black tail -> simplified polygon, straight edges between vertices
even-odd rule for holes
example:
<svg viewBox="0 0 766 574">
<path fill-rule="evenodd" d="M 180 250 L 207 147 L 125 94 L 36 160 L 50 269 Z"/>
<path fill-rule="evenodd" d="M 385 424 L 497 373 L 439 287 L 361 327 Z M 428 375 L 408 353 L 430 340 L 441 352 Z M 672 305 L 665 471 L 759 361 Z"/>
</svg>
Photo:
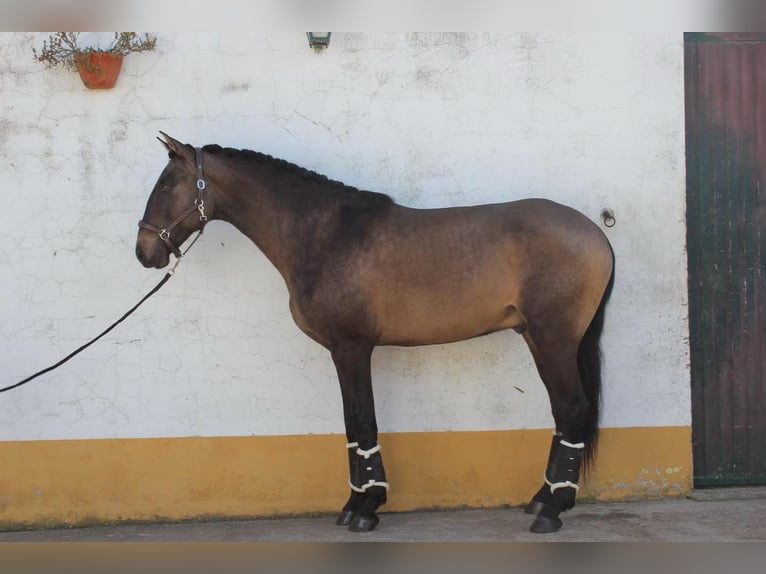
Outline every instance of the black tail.
<svg viewBox="0 0 766 574">
<path fill-rule="evenodd" d="M 600 345 L 600 341 L 604 324 L 605 308 L 610 297 L 614 282 L 614 254 L 612 251 L 613 266 L 612 273 L 598 308 L 579 345 L 577 360 L 579 377 L 586 396 L 590 404 L 590 416 L 586 426 L 584 461 L 584 471 L 588 471 L 594 460 L 598 440 L 601 397 L 602 375 L 601 363 L 602 355 Z"/>
</svg>

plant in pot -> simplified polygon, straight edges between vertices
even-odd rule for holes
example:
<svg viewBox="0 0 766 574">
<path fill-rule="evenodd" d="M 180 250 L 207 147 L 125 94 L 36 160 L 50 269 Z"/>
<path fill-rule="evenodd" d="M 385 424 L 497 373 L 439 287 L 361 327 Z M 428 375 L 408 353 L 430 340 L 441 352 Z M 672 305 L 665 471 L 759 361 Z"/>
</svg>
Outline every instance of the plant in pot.
<svg viewBox="0 0 766 574">
<path fill-rule="evenodd" d="M 54 32 L 44 42 L 40 52 L 33 48 L 35 58 L 50 68 L 61 66 L 78 72 L 85 86 L 92 89 L 107 89 L 113 87 L 119 74 L 124 56 L 132 52 L 153 51 L 156 46 L 156 38 L 147 34 L 139 35 L 135 32 L 115 32 L 111 42 L 106 48 L 82 47 L 78 44 L 80 32 Z"/>
</svg>

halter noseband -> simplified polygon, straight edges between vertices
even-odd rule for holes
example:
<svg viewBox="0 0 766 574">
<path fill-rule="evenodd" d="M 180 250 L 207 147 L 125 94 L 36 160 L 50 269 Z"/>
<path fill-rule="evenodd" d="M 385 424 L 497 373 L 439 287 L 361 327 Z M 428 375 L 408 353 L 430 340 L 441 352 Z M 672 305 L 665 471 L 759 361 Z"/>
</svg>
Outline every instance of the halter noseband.
<svg viewBox="0 0 766 574">
<path fill-rule="evenodd" d="M 200 213 L 199 220 L 202 224 L 200 231 L 201 234 L 208 219 L 205 213 L 203 195 L 206 188 L 206 183 L 203 176 L 201 148 L 195 148 L 195 154 L 197 173 L 197 179 L 196 183 L 197 191 L 197 196 L 192 205 L 168 225 L 162 228 L 156 227 L 142 220 L 137 223 L 139 227 L 155 232 L 173 254 L 179 259 L 183 256 L 180 250 L 171 240 L 171 231 L 190 215 L 196 211 Z"/>
</svg>

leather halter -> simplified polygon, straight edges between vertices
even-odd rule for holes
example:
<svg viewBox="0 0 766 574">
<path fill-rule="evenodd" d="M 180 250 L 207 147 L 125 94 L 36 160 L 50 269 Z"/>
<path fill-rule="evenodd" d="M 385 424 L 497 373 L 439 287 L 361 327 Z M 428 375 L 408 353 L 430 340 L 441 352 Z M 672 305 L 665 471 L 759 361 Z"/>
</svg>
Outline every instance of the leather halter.
<svg viewBox="0 0 766 574">
<path fill-rule="evenodd" d="M 208 219 L 205 213 L 203 196 L 206 188 L 206 183 L 203 176 L 201 148 L 195 148 L 195 154 L 197 173 L 197 179 L 196 183 L 197 191 L 197 196 L 192 205 L 168 225 L 162 228 L 154 226 L 142 220 L 138 222 L 138 227 L 157 233 L 159 237 L 176 257 L 180 259 L 182 256 L 180 249 L 171 240 L 171 231 L 190 215 L 196 211 L 200 213 L 199 220 L 202 224 L 200 231 L 201 234 Z"/>
</svg>

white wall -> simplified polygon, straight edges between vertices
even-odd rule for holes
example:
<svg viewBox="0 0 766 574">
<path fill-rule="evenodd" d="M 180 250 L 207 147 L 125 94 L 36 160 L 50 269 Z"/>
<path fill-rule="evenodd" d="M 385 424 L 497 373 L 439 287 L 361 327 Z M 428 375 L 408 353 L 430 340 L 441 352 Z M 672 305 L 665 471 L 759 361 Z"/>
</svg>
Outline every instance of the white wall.
<svg viewBox="0 0 766 574">
<path fill-rule="evenodd" d="M 44 34 L 0 34 L 0 356 L 3 386 L 46 366 L 102 330 L 159 280 L 164 272 L 145 270 L 134 258 L 136 223 L 167 155 L 154 137 L 160 129 L 191 143 L 246 147 L 281 157 L 358 187 L 389 193 L 400 203 L 423 208 L 544 196 L 569 204 L 597 220 L 602 207 L 613 208 L 618 224 L 607 232 L 617 255 L 617 278 L 605 329 L 604 426 L 690 425 L 684 195 L 683 43 L 681 35 L 533 34 L 487 35 L 333 34 L 331 47 L 320 55 L 309 49 L 303 33 L 261 35 L 160 34 L 157 52 L 127 56 L 118 85 L 111 91 L 87 91 L 73 72 L 47 70 L 32 59 L 32 46 L 40 47 Z M 112 334 L 54 373 L 0 397 L 0 440 L 25 439 L 319 433 L 343 432 L 340 395 L 328 353 L 303 335 L 291 321 L 282 279 L 252 244 L 227 224 L 214 221 L 166 288 Z M 522 339 L 510 331 L 466 342 L 423 348 L 378 348 L 372 359 L 379 422 L 382 431 L 505 429 L 552 426 L 547 399 Z"/>
</svg>

